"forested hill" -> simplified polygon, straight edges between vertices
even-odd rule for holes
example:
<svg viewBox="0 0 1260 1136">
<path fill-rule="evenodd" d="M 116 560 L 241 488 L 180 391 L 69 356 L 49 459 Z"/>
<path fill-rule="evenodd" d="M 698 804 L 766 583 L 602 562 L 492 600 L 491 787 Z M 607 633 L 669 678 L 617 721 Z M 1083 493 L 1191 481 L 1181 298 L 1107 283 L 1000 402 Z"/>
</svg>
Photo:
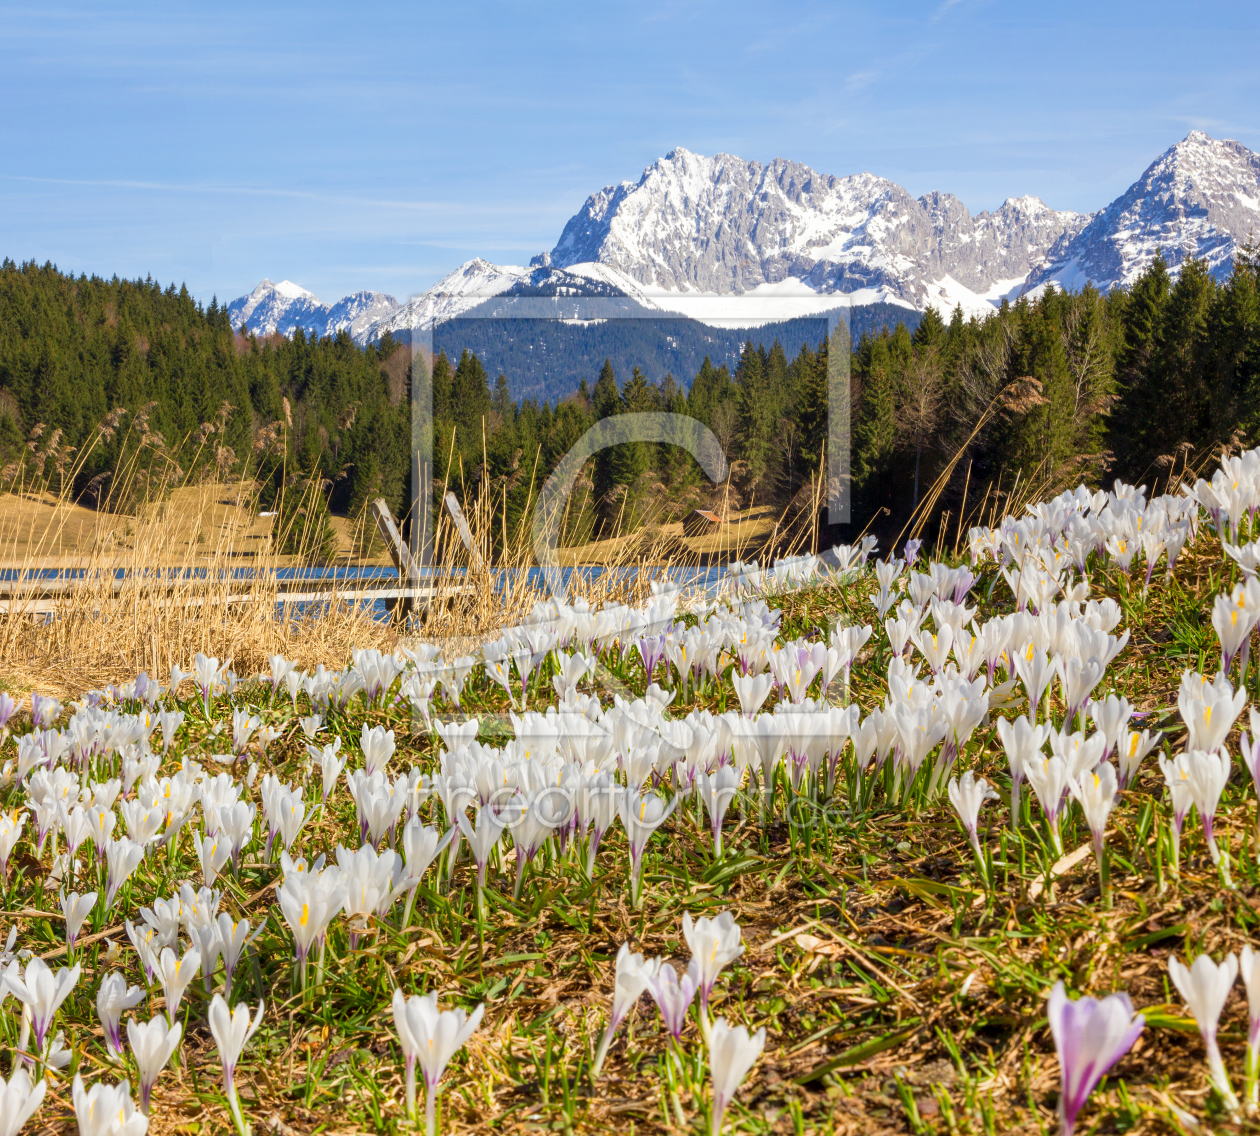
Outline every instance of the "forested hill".
<svg viewBox="0 0 1260 1136">
<path fill-rule="evenodd" d="M 827 316 L 798 317 L 750 328 L 715 326 L 666 312 L 653 311 L 626 297 L 604 302 L 599 319 L 520 318 L 500 315 L 511 310 L 503 297 L 495 297 L 469 312 L 439 323 L 433 331 L 433 348 L 457 360 L 466 349 L 477 356 L 491 375 L 505 373 L 513 400 L 557 403 L 572 396 L 584 379 L 591 383 L 607 359 L 617 375 L 628 375 L 634 367 L 657 380 L 669 372 L 685 390 L 707 356 L 713 366 L 736 368 L 748 340 L 768 345 L 778 342 L 789 356 L 795 356 L 803 345 L 816 345 L 828 336 Z M 858 306 L 845 312 L 852 340 L 904 323 L 912 332 L 921 318 L 918 312 L 901 305 L 883 303 Z M 504 295 L 509 298 L 531 297 L 542 292 L 520 284 Z M 624 305 L 625 316 L 607 318 L 606 313 L 613 304 Z M 580 310 L 581 298 L 572 303 Z"/>
<path fill-rule="evenodd" d="M 390 340 L 362 350 L 344 334 L 335 339 L 246 338 L 233 333 L 225 307 L 198 305 L 185 289 L 153 282 L 66 276 L 50 265 L 0 265 L 0 457 L 7 485 L 18 474 L 15 463 L 23 457 L 27 479 L 45 479 L 53 491 L 62 490 L 62 477 L 75 470 L 73 496 L 94 498 L 109 491 L 108 478 L 122 454 L 135 452 L 141 470 L 150 477 L 176 483 L 214 466 L 224 475 L 260 471 L 274 482 L 281 467 L 308 474 L 317 467 L 329 484 L 333 507 L 341 509 L 370 493 L 382 493 L 401 506 L 409 483 L 410 408 L 407 388 L 409 355 Z"/>
<path fill-rule="evenodd" d="M 861 335 L 852 355 L 852 458 L 855 528 L 889 510 L 876 527 L 895 532 L 946 465 L 963 451 L 940 503 L 956 518 L 965 491 L 971 510 L 987 491 L 1034 483 L 1046 490 L 1119 476 L 1149 485 L 1208 458 L 1219 442 L 1260 438 L 1260 257 L 1247 248 L 1222 284 L 1199 262 L 1186 262 L 1174 283 L 1161 256 L 1127 290 L 1058 292 L 1009 304 L 984 322 L 926 312 L 917 325 Z M 344 333 L 336 338 L 248 338 L 233 333 L 224 308 L 200 306 L 184 291 L 151 282 L 66 276 L 52 266 L 0 264 L 0 458 L 6 487 L 19 477 L 65 488 L 88 503 L 109 498 L 111 473 L 126 455 L 151 481 L 178 482 L 207 470 L 260 477 L 268 501 L 285 475 L 309 485 L 317 473 L 334 511 L 354 512 L 380 494 L 401 512 L 409 493 L 409 350 L 389 340 L 360 349 Z M 440 353 L 434 363 L 436 477 L 465 499 L 489 487 L 513 520 L 523 519 L 541 482 L 572 444 L 600 417 L 642 409 L 691 414 L 713 429 L 733 464 L 730 498 L 735 505 L 801 502 L 822 461 L 827 411 L 827 343 L 792 345 L 749 341 L 730 367 L 705 357 L 695 373 L 675 375 L 592 360 L 575 393 L 559 402 L 513 398 L 507 374 L 490 374 L 474 352 Z M 676 515 L 712 500 L 712 490 L 690 457 L 646 442 L 611 451 L 592 461 L 566 529 L 569 540 L 652 513 Z"/>
<path fill-rule="evenodd" d="M 1071 294 L 1049 289 L 1037 300 L 1022 299 L 982 323 L 956 317 L 946 326 L 931 310 L 912 335 L 901 330 L 862 340 L 855 351 L 853 455 L 856 517 L 867 518 L 882 506 L 901 519 L 936 474 L 966 444 L 943 505 L 958 509 L 969 465 L 971 495 L 999 483 L 1011 489 L 1017 476 L 1047 491 L 1078 483 L 1107 483 L 1115 477 L 1162 489 L 1175 466 L 1178 473 L 1208 464 L 1220 442 L 1260 439 L 1260 255 L 1250 246 L 1242 250 L 1228 279 L 1218 284 L 1203 261 L 1186 261 L 1174 283 L 1162 255 L 1157 255 L 1129 289 L 1116 288 L 1104 296 L 1090 286 Z"/>
</svg>

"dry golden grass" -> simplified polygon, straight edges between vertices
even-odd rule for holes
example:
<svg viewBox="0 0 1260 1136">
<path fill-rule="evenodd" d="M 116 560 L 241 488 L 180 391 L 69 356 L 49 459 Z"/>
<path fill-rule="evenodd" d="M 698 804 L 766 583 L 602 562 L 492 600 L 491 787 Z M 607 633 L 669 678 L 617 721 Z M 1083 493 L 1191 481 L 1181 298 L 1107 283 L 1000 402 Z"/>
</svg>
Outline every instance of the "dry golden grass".
<svg viewBox="0 0 1260 1136">
<path fill-rule="evenodd" d="M 0 497 L 0 567 L 27 577 L 52 568 L 74 572 L 75 585 L 49 598 L 36 588 L 0 603 L 0 683 L 20 694 L 34 688 L 64 697 L 144 672 L 162 680 L 174 665 L 187 666 L 196 651 L 232 661 L 237 674 L 258 673 L 277 652 L 307 668 L 345 665 L 353 647 L 394 648 L 402 632 L 442 640 L 447 658 L 471 653 L 506 626 L 521 622 L 549 592 L 538 572 L 532 521 L 538 486 L 534 484 L 520 521 L 509 521 L 504 487 L 485 478 L 466 507 L 468 529 L 463 534 L 447 509 L 438 509 L 431 555 L 421 581 L 430 594 L 414 606 L 409 624 L 379 620 L 370 600 L 332 596 L 321 605 L 277 603 L 281 572 L 316 562 L 314 550 L 281 553 L 290 542 L 277 517 L 260 516 L 257 483 L 247 476 L 189 482 L 149 493 L 137 486 L 157 484 L 136 471 L 134 458 L 109 478 L 110 492 L 99 512 L 37 487 L 22 487 Z M 600 572 L 569 574 L 567 595 L 597 604 L 610 602 L 643 603 L 654 579 L 733 560 L 767 559 L 770 544 L 778 555 L 806 546 L 813 534 L 801 527 L 786 541 L 785 515 L 768 505 L 743 510 L 715 532 L 687 538 L 661 498 L 633 526 L 619 517 L 614 528 L 634 531 L 558 551 L 562 567 L 599 567 Z M 333 518 L 338 565 L 390 565 L 381 541 L 366 541 L 374 522 L 363 512 L 355 518 Z M 324 489 L 313 480 L 288 491 L 312 495 Z M 304 500 L 283 515 L 303 512 Z"/>
<path fill-rule="evenodd" d="M 85 559 L 113 552 L 126 564 L 127 553 L 137 545 L 136 518 L 130 514 L 103 512 L 59 498 L 46 491 L 29 490 L 0 494 L 0 568 L 69 568 L 81 566 Z M 210 482 L 173 489 L 163 501 L 150 505 L 151 517 L 170 527 L 165 550 L 178 564 L 197 555 L 197 544 L 230 542 L 233 554 L 244 561 L 256 557 L 271 538 L 274 521 L 249 508 L 255 489 L 251 482 Z M 338 541 L 337 562 L 383 566 L 391 561 L 378 541 L 372 556 L 355 555 L 356 540 L 364 519 L 333 516 L 330 520 Z M 287 567 L 298 562 L 298 557 L 276 556 L 277 563 Z"/>
<path fill-rule="evenodd" d="M 72 695 L 107 682 L 129 679 L 141 670 L 163 679 L 173 664 L 186 666 L 197 651 L 231 660 L 239 674 L 261 671 L 275 651 L 301 660 L 304 666 L 343 660 L 354 646 L 393 646 L 398 630 L 373 619 L 369 603 L 333 603 L 316 610 L 277 604 L 278 572 L 310 561 L 309 555 L 280 556 L 272 519 L 259 517 L 254 482 L 209 482 L 177 488 L 160 500 L 143 503 L 134 514 L 96 512 L 46 494 L 10 493 L 0 503 L 0 565 L 26 576 L 51 567 L 75 572 L 74 586 L 46 599 L 35 584 L 28 593 L 10 598 L 0 619 L 0 679 L 10 689 Z"/>
</svg>

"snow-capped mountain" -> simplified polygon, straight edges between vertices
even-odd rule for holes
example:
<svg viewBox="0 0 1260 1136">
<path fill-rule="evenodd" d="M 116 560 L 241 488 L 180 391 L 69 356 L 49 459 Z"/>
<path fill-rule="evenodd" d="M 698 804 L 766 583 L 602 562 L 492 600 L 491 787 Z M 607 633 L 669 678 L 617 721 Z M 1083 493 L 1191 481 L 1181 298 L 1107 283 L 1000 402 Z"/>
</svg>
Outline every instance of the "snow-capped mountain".
<svg viewBox="0 0 1260 1136">
<path fill-rule="evenodd" d="M 1237 248 L 1253 234 L 1260 240 L 1260 156 L 1233 140 L 1215 140 L 1196 130 L 1159 157 L 1123 195 L 1093 216 L 1090 222 L 1052 254 L 1052 263 L 1032 276 L 1031 284 L 1051 280 L 1076 288 L 1090 280 L 1102 290 L 1132 283 L 1161 247 L 1174 272 L 1188 258 L 1203 258 L 1217 277 L 1228 275 Z"/>
<path fill-rule="evenodd" d="M 881 302 L 985 315 L 1001 302 L 1052 283 L 1078 288 L 1090 279 L 1103 290 L 1130 283 L 1161 247 L 1175 270 L 1189 257 L 1204 257 L 1218 278 L 1228 274 L 1236 251 L 1253 232 L 1260 238 L 1260 157 L 1235 141 L 1215 140 L 1197 130 L 1162 154 L 1120 198 L 1093 214 L 1057 211 L 1034 196 L 1007 199 L 996 211 L 972 215 L 958 197 L 935 192 L 916 198 L 889 180 L 866 173 L 838 178 L 780 158 L 766 165 L 723 154 L 707 157 L 678 148 L 648 167 L 638 181 L 609 186 L 591 195 L 566 225 L 555 247 L 521 268 L 472 259 L 402 307 L 380 293 L 357 293 L 330 309 L 295 284 L 266 282 L 229 306 L 234 325 L 289 334 L 298 325 L 323 334 L 346 327 L 360 344 L 430 326 L 482 306 L 477 314 L 521 312 L 544 297 L 568 319 L 597 317 L 599 301 L 620 294 L 644 310 L 681 314 L 712 324 L 749 327 L 848 306 Z"/>
<path fill-rule="evenodd" d="M 335 335 L 343 329 L 348 331 L 357 342 L 366 342 L 368 334 L 373 326 L 390 318 L 400 308 L 400 304 L 393 296 L 377 292 L 361 290 L 343 298 L 328 309 L 325 325 L 320 335 Z"/>
<path fill-rule="evenodd" d="M 396 334 L 423 327 L 427 328 L 463 313 L 492 297 L 502 294 L 522 280 L 528 280 L 531 269 L 517 266 L 497 266 L 476 257 L 449 274 L 432 287 L 393 312 L 371 329 L 370 340 L 376 340 L 387 331 Z"/>
<path fill-rule="evenodd" d="M 345 328 L 360 343 L 368 342 L 372 326 L 392 315 L 400 306 L 395 298 L 386 294 L 368 291 L 356 292 L 331 306 L 323 304 L 314 294 L 287 280 L 276 284 L 265 278 L 251 293 L 227 304 L 232 326 L 238 330 L 245 328 L 260 336 L 279 333 L 290 337 L 299 326 L 309 334 L 320 336 L 334 335 Z"/>
<path fill-rule="evenodd" d="M 238 330 L 245 326 L 260 336 L 276 333 L 291 335 L 297 326 L 309 327 L 314 319 L 323 324 L 328 309 L 311 293 L 287 280 L 276 284 L 265 278 L 249 295 L 231 302 L 228 306 L 232 326 Z"/>
<path fill-rule="evenodd" d="M 939 192 L 916 199 L 893 182 L 866 173 L 843 178 L 820 174 L 802 164 L 778 159 L 765 166 L 726 155 L 703 157 L 678 148 L 649 167 L 637 183 L 624 182 L 593 194 L 566 226 L 550 258 L 559 267 L 594 261 L 609 265 L 643 284 L 668 290 L 731 294 L 796 278 L 815 292 L 844 293 L 872 289 L 921 308 L 928 299 L 928 284 L 948 276 L 978 294 L 1001 282 L 1018 283 L 1043 264 L 1045 255 L 1065 233 L 1076 233 L 1089 218 L 1054 211 L 1034 197 L 1008 201 L 996 212 L 972 217 L 960 199 Z"/>
</svg>

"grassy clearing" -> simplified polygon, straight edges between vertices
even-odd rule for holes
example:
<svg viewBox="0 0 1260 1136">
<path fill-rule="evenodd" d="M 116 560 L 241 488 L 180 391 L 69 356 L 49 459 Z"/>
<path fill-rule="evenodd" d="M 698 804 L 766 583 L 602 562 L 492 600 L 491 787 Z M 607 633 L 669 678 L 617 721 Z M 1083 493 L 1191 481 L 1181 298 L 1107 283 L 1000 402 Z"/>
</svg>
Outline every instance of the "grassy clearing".
<svg viewBox="0 0 1260 1136">
<path fill-rule="evenodd" d="M 237 1075 L 244 1109 L 258 1133 L 403 1131 L 402 1064 L 388 1009 L 392 990 L 439 991 L 442 1005 L 486 1003 L 485 1024 L 448 1070 L 439 1100 L 443 1131 L 703 1131 L 708 1097 L 704 1047 L 694 1021 L 683 1035 L 683 1062 L 671 1065 L 659 1015 L 646 997 L 620 1032 L 598 1081 L 588 1075 L 612 991 L 612 959 L 621 943 L 686 966 L 681 916 L 734 912 L 747 948 L 717 982 L 713 1012 L 767 1031 L 767 1046 L 727 1117 L 745 1133 L 1030 1133 L 1054 1130 L 1059 1070 L 1045 1020 L 1045 995 L 1059 978 L 1074 992 L 1129 991 L 1148 1028 L 1092 1099 L 1081 1120 L 1093 1132 L 1189 1131 L 1192 1117 L 1222 1131 L 1232 1124 L 1207 1086 L 1202 1044 L 1166 974 L 1167 954 L 1220 956 L 1255 938 L 1260 892 L 1255 791 L 1236 772 L 1217 812 L 1217 839 L 1233 860 L 1236 890 L 1223 888 L 1192 817 L 1184 832 L 1179 875 L 1166 859 L 1167 799 L 1153 754 L 1111 815 L 1113 908 L 1104 910 L 1091 855 L 1055 872 L 1035 822 L 1011 830 L 1005 799 L 985 806 L 981 840 L 992 853 L 997 886 L 987 892 L 945 795 L 910 809 L 888 801 L 877 784 L 867 800 L 841 789 L 825 807 L 762 823 L 756 797 L 741 793 L 727 818 L 724 858 L 715 861 L 705 819 L 685 803 L 647 845 L 643 908 L 628 903 L 626 834 L 618 824 L 604 837 L 593 880 L 549 846 L 534 860 L 520 901 L 511 899 L 512 856 L 494 864 L 480 915 L 467 856 L 448 881 L 426 875 L 410 927 L 379 919 L 353 950 L 344 918 L 332 922 L 322 984 L 297 989 L 290 937 L 274 897 L 281 870 L 252 842 L 238 870 L 221 875 L 222 909 L 267 927 L 237 977 L 235 996 L 268 1008 Z M 1181 746 L 1175 694 L 1184 668 L 1213 672 L 1218 649 L 1207 615 L 1212 597 L 1234 577 L 1205 528 L 1170 578 L 1142 595 L 1114 571 L 1095 571 L 1092 595 L 1117 598 L 1132 638 L 1095 693 L 1125 693 L 1173 752 Z M 113 968 L 144 985 L 121 920 L 202 875 L 185 832 L 171 851 L 152 849 L 107 916 L 97 908 L 75 953 L 84 974 L 58 1019 L 75 1054 L 70 1069 L 53 1077 L 39 1124 L 70 1125 L 69 1073 L 113 1079 L 92 1000 L 101 975 Z M 208 723 L 186 684 L 178 697 L 188 716 L 162 772 L 187 759 L 242 777 L 247 760 L 318 797 L 319 772 L 308 774 L 299 710 L 258 684 L 219 700 Z M 156 1083 L 152 1132 L 218 1132 L 230 1129 L 200 980 L 185 994 L 183 1062 Z M 53 961 L 64 957 L 63 928 L 48 856 L 24 841 L 10 863 L 0 924 L 18 926 L 18 944 Z M 781 641 L 843 621 L 872 622 L 870 574 L 848 586 L 817 586 L 770 598 L 783 612 Z M 401 707 L 366 710 L 358 700 L 326 725 L 353 752 L 363 721 L 395 729 L 399 744 L 390 768 L 435 770 L 440 743 Z M 306 857 L 357 842 L 357 820 L 344 782 L 298 838 Z M 499 747 L 510 737 L 508 696 L 478 668 L 462 695 L 462 712 L 481 718 L 480 741 Z M 265 752 L 225 765 L 232 704 L 249 707 L 283 731 Z M 854 668 L 851 692 L 865 714 L 885 698 L 888 642 L 878 630 Z M 981 727 L 958 761 L 1005 788 L 1007 767 L 994 729 Z M 1236 990 L 1221 1021 L 1222 1052 L 1237 1084 L 1247 1030 L 1245 998 Z M 1009 591 L 989 568 L 971 590 L 981 619 L 1011 608 Z M 727 680 L 669 707 L 675 719 L 698 705 L 717 712 L 739 707 Z M 637 652 L 609 656 L 611 678 L 641 695 L 647 682 Z M 1067 850 L 1088 847 L 1089 832 L 1073 806 L 1063 833 Z M 530 707 L 551 704 L 548 660 Z M 11 1046 L 18 1032 L 10 1001 L 0 1015 Z M 158 986 L 137 1011 L 145 1019 L 163 1005 Z M 166 648 L 183 663 L 196 640 L 184 637 Z M 421 814 L 444 829 L 437 800 Z M 322 646 L 302 645 L 313 665 Z M 324 646 L 326 663 L 348 662 Z M 91 878 L 90 844 L 80 852 Z"/>
</svg>

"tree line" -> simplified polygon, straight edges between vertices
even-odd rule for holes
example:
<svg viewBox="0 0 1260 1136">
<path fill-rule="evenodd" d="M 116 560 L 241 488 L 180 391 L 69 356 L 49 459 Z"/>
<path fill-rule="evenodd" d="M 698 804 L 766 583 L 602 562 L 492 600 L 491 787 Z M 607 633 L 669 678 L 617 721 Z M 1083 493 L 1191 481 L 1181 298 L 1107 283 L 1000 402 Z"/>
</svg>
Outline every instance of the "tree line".
<svg viewBox="0 0 1260 1136">
<path fill-rule="evenodd" d="M 1202 261 L 1186 261 L 1174 282 L 1159 252 L 1132 285 L 1103 295 L 1090 285 L 1075 293 L 1047 287 L 1041 295 L 1004 303 L 992 318 L 966 320 L 958 309 L 948 323 L 930 308 L 912 334 L 903 327 L 859 340 L 853 356 L 853 515 L 861 525 L 884 510 L 897 531 L 939 475 L 951 472 L 937 508 L 971 516 L 985 493 L 1033 497 L 1080 483 L 1099 485 L 1117 477 L 1155 489 L 1206 466 L 1224 445 L 1253 444 L 1260 429 L 1260 252 L 1248 244 L 1223 282 L 1214 279 Z"/>
<path fill-rule="evenodd" d="M 256 479 L 261 509 L 282 505 L 300 515 L 287 527 L 292 545 L 327 554 L 332 542 L 326 512 L 354 512 L 374 496 L 384 496 L 398 509 L 406 508 L 410 486 L 410 353 L 389 339 L 363 350 L 344 333 L 331 339 L 240 336 L 232 330 L 226 306 L 198 304 L 185 288 L 162 287 L 151 279 L 133 281 L 63 274 L 52 265 L 4 261 L 0 266 L 0 486 L 44 490 L 98 508 L 134 509 L 136 499 L 208 477 Z"/>
<path fill-rule="evenodd" d="M 695 417 L 711 429 L 732 464 L 728 483 L 712 487 L 693 459 L 676 447 L 638 441 L 598 454 L 583 470 L 561 537 L 571 544 L 707 506 L 769 505 L 807 515 L 819 499 L 827 430 L 829 353 L 849 353 L 853 525 L 828 539 L 867 528 L 896 535 L 915 510 L 933 505 L 926 527 L 974 518 L 980 503 L 1118 477 L 1154 486 L 1206 464 L 1223 444 L 1251 444 L 1260 430 L 1260 254 L 1248 245 L 1221 282 L 1200 261 L 1185 262 L 1175 282 L 1159 254 L 1129 289 L 1064 291 L 1054 288 L 1007 303 L 986 320 L 926 311 L 912 332 L 904 324 L 848 341 L 804 346 L 790 359 L 779 343 L 745 343 L 734 370 L 706 359 L 689 382 L 604 366 L 559 403 L 511 397 L 507 375 L 490 376 L 474 351 L 432 359 L 434 480 L 466 503 L 494 499 L 504 541 L 527 517 L 546 476 L 589 427 L 610 414 L 666 410 Z M 240 335 L 215 300 L 206 308 L 172 285 L 62 274 L 53 265 L 0 264 L 0 484 L 40 487 L 100 508 L 134 508 L 134 496 L 204 477 L 248 477 L 258 482 L 260 507 L 313 497 L 296 530 L 308 546 L 328 547 L 326 511 L 359 515 L 379 495 L 401 516 L 411 505 L 411 350 L 390 338 L 361 349 L 346 334 L 325 338 Z"/>
</svg>

